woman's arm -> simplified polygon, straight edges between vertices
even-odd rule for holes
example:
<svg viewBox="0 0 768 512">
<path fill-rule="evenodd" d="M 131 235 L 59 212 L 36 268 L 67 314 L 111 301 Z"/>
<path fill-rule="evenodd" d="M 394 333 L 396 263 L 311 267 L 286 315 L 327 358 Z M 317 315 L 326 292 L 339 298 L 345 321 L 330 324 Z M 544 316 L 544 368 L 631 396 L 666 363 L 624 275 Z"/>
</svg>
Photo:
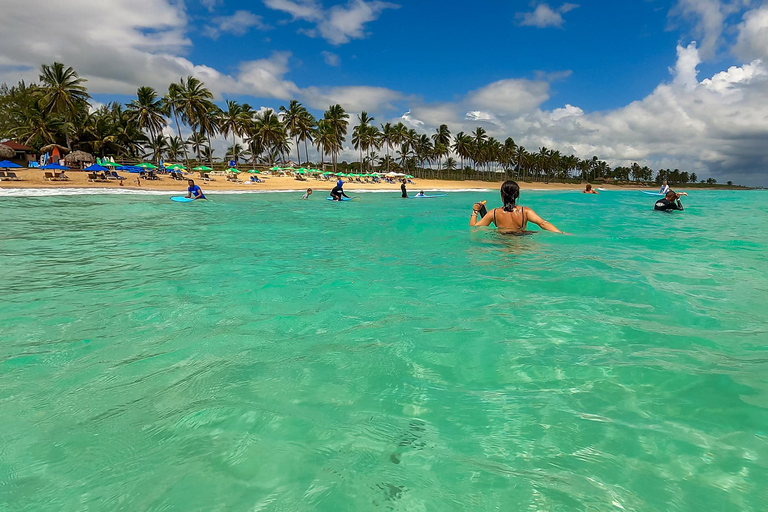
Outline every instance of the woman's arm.
<svg viewBox="0 0 768 512">
<path fill-rule="evenodd" d="M 470 226 L 490 226 L 492 219 L 492 214 L 493 210 L 489 211 L 484 217 L 479 220 L 477 218 L 479 213 L 474 207 L 470 219 Z M 476 207 L 479 203 L 475 204 Z"/>
<path fill-rule="evenodd" d="M 539 226 L 541 229 L 546 230 L 551 232 L 562 233 L 559 229 L 549 222 L 543 219 L 530 208 L 526 207 L 527 220 Z"/>
</svg>

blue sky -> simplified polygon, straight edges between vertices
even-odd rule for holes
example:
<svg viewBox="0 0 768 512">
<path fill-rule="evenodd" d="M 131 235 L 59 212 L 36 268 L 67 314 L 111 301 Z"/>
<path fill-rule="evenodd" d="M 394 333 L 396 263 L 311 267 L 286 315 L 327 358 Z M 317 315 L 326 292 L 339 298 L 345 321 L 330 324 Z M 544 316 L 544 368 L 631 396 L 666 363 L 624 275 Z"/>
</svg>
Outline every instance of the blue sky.
<svg viewBox="0 0 768 512">
<path fill-rule="evenodd" d="M 563 14 L 561 26 L 523 26 L 519 14 L 535 11 L 528 1 L 498 1 L 476 2 L 469 8 L 465 2 L 426 1 L 404 2 L 395 7 L 383 9 L 377 19 L 364 25 L 364 37 L 341 44 L 319 36 L 311 37 L 303 32 L 315 29 L 316 23 L 294 18 L 286 12 L 268 8 L 263 3 L 239 0 L 221 0 L 210 10 L 198 1 L 187 3 L 193 27 L 189 34 L 192 44 L 190 59 L 231 73 L 241 61 L 268 57 L 274 51 L 291 51 L 293 68 L 286 77 L 304 85 L 368 85 L 385 87 L 421 96 L 427 101 L 447 101 L 493 81 L 513 77 L 533 79 L 541 73 L 571 73 L 569 77 L 556 81 L 550 106 L 554 107 L 564 100 L 594 110 L 614 108 L 649 94 L 659 82 L 669 75 L 668 68 L 676 61 L 675 45 L 688 28 L 673 29 L 668 14 L 673 3 L 665 1 L 601 1 L 579 6 Z M 253 26 L 244 34 L 220 33 L 215 41 L 206 35 L 211 26 L 211 17 L 230 16 L 243 10 L 255 13 L 265 26 Z M 327 65 L 323 51 L 338 56 L 339 66 Z M 563 5 L 552 4 L 553 10 Z"/>
<path fill-rule="evenodd" d="M 318 115 L 332 103 L 341 103 L 353 116 L 365 109 L 380 122 L 403 122 L 421 132 L 430 132 L 444 122 L 455 132 L 481 126 L 498 139 L 510 136 L 531 150 L 544 146 L 586 158 L 596 155 L 614 165 L 638 163 L 656 168 L 679 168 L 724 180 L 768 186 L 768 155 L 764 149 L 768 134 L 768 0 L 606 0 L 558 2 L 535 0 L 424 1 L 340 0 L 88 0 L 26 0 L 5 5 L 5 24 L 0 36 L 0 81 L 36 80 L 40 64 L 58 60 L 79 70 L 97 102 L 129 101 L 139 85 L 149 85 L 161 91 L 182 76 L 197 75 L 215 94 L 218 102 L 232 98 L 258 108 L 277 108 L 296 97 Z M 346 146 L 341 158 L 354 158 L 355 151 Z M 37 27 L 35 38 L 28 35 L 31 26 Z M 225 140 L 215 144 L 223 151 Z"/>
</svg>

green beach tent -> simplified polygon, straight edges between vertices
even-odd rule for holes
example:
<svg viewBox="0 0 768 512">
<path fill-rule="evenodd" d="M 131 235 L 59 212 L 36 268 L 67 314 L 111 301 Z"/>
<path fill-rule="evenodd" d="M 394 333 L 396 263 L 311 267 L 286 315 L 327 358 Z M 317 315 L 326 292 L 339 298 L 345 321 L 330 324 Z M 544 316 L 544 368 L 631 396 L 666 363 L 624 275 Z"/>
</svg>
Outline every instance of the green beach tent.
<svg viewBox="0 0 768 512">
<path fill-rule="evenodd" d="M 225 172 L 238 174 L 242 171 L 240 171 L 235 168 L 229 168 L 225 170 L 227 171 Z"/>
<path fill-rule="evenodd" d="M 157 166 L 154 165 L 150 163 L 144 162 L 138 164 L 134 167 L 138 167 L 146 169 L 157 169 Z"/>
<path fill-rule="evenodd" d="M 212 171 L 213 169 L 209 167 L 203 165 L 193 168 L 194 171 Z"/>
<path fill-rule="evenodd" d="M 260 174 L 260 171 L 256 169 L 252 169 L 247 171 L 249 173 L 256 174 Z"/>
</svg>

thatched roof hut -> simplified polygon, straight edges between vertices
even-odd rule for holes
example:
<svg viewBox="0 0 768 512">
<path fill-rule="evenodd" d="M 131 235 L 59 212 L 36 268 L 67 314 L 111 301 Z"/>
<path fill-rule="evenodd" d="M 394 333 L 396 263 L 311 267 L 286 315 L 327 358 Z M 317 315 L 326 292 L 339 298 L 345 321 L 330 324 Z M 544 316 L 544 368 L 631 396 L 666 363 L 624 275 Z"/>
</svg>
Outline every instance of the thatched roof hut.
<svg viewBox="0 0 768 512">
<path fill-rule="evenodd" d="M 86 152 L 77 150 L 65 156 L 64 159 L 66 165 L 71 167 L 76 165 L 87 164 L 91 164 L 96 162 L 94 156 Z"/>
<path fill-rule="evenodd" d="M 50 144 L 45 146 L 40 149 L 41 153 L 49 152 L 56 148 L 61 152 L 69 152 L 70 150 L 64 146 L 63 146 L 56 144 Z"/>
<path fill-rule="evenodd" d="M 15 155 L 15 151 L 11 148 L 8 146 L 4 144 L 0 144 L 0 158 L 5 159 L 10 159 L 14 157 Z"/>
</svg>

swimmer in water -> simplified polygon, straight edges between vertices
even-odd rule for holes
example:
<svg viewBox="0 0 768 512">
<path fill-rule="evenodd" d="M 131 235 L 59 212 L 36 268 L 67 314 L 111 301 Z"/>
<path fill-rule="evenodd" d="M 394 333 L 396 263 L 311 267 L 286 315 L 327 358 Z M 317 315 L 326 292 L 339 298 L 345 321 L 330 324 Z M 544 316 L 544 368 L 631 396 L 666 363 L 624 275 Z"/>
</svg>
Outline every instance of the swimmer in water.
<svg viewBox="0 0 768 512">
<path fill-rule="evenodd" d="M 595 190 L 593 189 L 591 184 L 586 184 L 585 189 L 582 193 L 589 194 L 600 194 Z"/>
<path fill-rule="evenodd" d="M 514 181 L 509 180 L 503 183 L 501 187 L 501 198 L 504 205 L 502 208 L 495 208 L 478 220 L 478 215 L 484 204 L 479 202 L 474 204 L 469 223 L 470 226 L 488 226 L 492 223 L 498 228 L 508 231 L 524 232 L 528 222 L 532 222 L 544 230 L 558 233 L 562 232 L 549 222 L 543 219 L 531 209 L 516 204 L 519 194 L 519 185 Z"/>
<path fill-rule="evenodd" d="M 308 188 L 306 192 L 302 197 L 302 200 L 305 200 L 309 198 L 309 196 L 311 196 L 313 192 L 311 188 Z"/>
<path fill-rule="evenodd" d="M 684 208 L 680 200 L 681 196 L 687 196 L 688 194 L 684 192 L 680 193 L 677 193 L 672 190 L 668 190 L 664 198 L 655 202 L 654 210 L 659 211 L 671 211 L 675 210 L 683 212 Z"/>
<path fill-rule="evenodd" d="M 202 191 L 199 186 L 195 185 L 194 180 L 189 179 L 188 182 L 188 194 L 184 197 L 191 198 L 196 200 L 201 199 L 206 199 Z"/>
<path fill-rule="evenodd" d="M 401 188 L 400 186 L 401 190 L 402 194 L 401 193 L 401 198 L 408 198 L 406 187 L 406 181 L 404 178 L 402 181 Z"/>
<path fill-rule="evenodd" d="M 425 195 L 423 190 L 421 191 L 417 194 L 417 197 L 424 197 Z"/>
</svg>

